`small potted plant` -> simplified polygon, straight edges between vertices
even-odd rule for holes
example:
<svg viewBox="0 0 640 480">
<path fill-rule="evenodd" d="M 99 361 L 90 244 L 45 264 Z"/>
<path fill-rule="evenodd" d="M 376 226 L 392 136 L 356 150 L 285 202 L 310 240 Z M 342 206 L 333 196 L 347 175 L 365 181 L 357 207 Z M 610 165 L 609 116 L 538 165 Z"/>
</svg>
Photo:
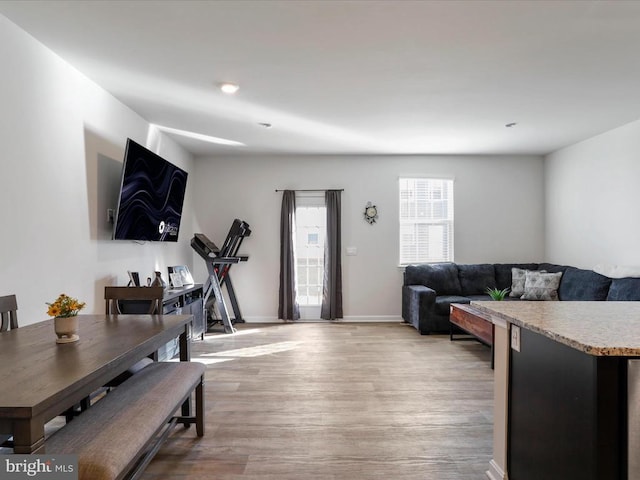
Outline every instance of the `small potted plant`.
<svg viewBox="0 0 640 480">
<path fill-rule="evenodd" d="M 79 340 L 78 331 L 78 322 L 77 315 L 85 306 L 85 302 L 79 302 L 77 299 L 70 297 L 63 293 L 52 303 L 47 303 L 48 307 L 47 314 L 54 318 L 54 328 L 57 336 L 56 343 L 70 343 Z"/>
<path fill-rule="evenodd" d="M 495 301 L 502 301 L 506 296 L 509 292 L 510 290 L 511 289 L 507 288 L 501 290 L 497 288 L 493 288 L 487 287 L 486 291 L 489 296 Z"/>
</svg>

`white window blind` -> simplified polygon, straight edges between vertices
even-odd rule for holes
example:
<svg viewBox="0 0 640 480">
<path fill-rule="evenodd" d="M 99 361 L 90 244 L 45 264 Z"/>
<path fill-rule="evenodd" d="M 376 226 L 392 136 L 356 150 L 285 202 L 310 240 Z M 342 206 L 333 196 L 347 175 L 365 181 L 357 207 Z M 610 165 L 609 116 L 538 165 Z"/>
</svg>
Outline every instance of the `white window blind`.
<svg viewBox="0 0 640 480">
<path fill-rule="evenodd" d="M 400 228 L 400 265 L 423 263 L 453 261 L 453 219 L 453 180 L 449 179 L 414 178 L 399 178 Z"/>
</svg>

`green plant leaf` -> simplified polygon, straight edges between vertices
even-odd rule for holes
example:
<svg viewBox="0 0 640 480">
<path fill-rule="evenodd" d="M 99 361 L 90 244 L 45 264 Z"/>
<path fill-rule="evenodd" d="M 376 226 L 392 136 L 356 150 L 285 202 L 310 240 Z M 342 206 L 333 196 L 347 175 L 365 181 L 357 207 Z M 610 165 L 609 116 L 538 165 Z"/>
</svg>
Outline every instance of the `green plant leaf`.
<svg viewBox="0 0 640 480">
<path fill-rule="evenodd" d="M 486 290 L 487 294 L 495 301 L 499 301 L 503 300 L 510 290 L 510 288 L 506 288 L 501 290 L 497 288 L 493 288 L 487 287 Z"/>
</svg>

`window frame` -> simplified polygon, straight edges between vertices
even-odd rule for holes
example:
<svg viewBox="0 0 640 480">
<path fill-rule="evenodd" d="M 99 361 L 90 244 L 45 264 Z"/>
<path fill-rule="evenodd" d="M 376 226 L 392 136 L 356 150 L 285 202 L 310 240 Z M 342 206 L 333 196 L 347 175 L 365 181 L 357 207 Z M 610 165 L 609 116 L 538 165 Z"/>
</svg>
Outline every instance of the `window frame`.
<svg viewBox="0 0 640 480">
<path fill-rule="evenodd" d="M 398 180 L 399 222 L 399 265 L 403 267 L 410 264 L 454 262 L 455 229 L 454 218 L 454 206 L 455 182 L 453 177 L 429 176 L 400 176 Z M 407 227 L 413 227 L 413 241 L 415 245 L 415 238 L 421 233 L 416 231 L 418 226 L 440 226 L 444 226 L 442 250 L 443 255 L 429 256 L 428 233 L 428 227 L 423 234 L 427 237 L 425 241 L 426 245 L 416 245 L 417 252 L 413 255 L 408 255 L 407 251 L 409 244 L 406 240 L 407 232 Z M 432 195 L 439 190 L 442 194 L 440 199 L 432 198 L 418 198 L 416 185 L 411 189 L 406 188 L 402 183 L 411 181 L 426 181 L 428 185 L 424 187 L 428 195 Z M 429 207 L 431 215 L 419 215 L 418 208 L 421 201 L 423 206 Z M 403 214 L 403 208 L 407 209 L 414 208 L 414 215 Z M 408 190 L 412 195 L 413 201 L 404 195 Z M 442 213 L 440 216 L 433 214 L 439 208 Z M 441 182 L 439 189 L 435 182 Z"/>
</svg>

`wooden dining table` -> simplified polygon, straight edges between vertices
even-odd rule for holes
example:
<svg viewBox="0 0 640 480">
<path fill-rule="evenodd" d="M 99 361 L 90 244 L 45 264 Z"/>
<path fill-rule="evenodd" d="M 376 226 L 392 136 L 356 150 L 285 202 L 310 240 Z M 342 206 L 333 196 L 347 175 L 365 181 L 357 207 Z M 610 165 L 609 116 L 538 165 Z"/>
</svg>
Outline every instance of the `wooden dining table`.
<svg viewBox="0 0 640 480">
<path fill-rule="evenodd" d="M 45 424 L 94 392 L 138 361 L 153 354 L 161 347 L 178 337 L 180 361 L 190 361 L 189 328 L 193 315 L 79 315 L 79 340 L 73 343 L 57 344 L 52 319 L 29 325 L 0 334 L 0 433 L 13 435 L 14 453 L 46 453 Z"/>
</svg>

